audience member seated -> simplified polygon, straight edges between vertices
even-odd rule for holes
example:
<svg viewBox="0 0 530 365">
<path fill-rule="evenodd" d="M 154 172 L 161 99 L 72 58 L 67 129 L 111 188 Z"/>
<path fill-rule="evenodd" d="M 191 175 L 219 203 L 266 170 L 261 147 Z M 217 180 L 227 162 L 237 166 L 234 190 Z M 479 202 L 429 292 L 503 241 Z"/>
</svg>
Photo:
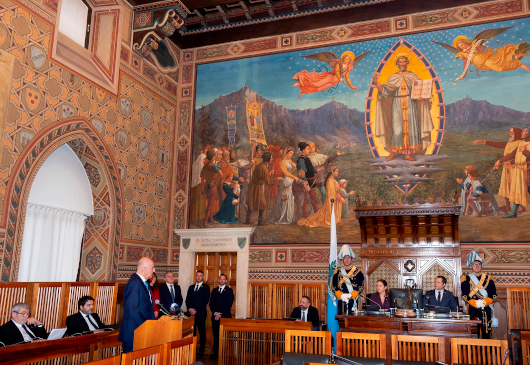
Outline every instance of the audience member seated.
<svg viewBox="0 0 530 365">
<path fill-rule="evenodd" d="M 30 307 L 24 303 L 16 303 L 11 310 L 11 320 L 0 327 L 0 340 L 5 346 L 45 339 L 47 338 L 47 333 L 42 323 L 38 320 L 30 316 Z"/>
<path fill-rule="evenodd" d="M 370 298 L 371 302 L 370 301 L 365 304 L 369 305 L 373 305 L 374 303 L 380 306 L 381 309 L 390 309 L 390 303 L 388 289 L 388 283 L 383 279 L 377 280 L 376 291 L 378 292 L 370 294 Z"/>
<path fill-rule="evenodd" d="M 424 303 L 424 311 L 429 313 L 429 306 L 448 307 L 453 312 L 457 312 L 457 302 L 452 292 L 445 290 L 447 279 L 443 276 L 437 276 L 435 279 L 435 289 L 426 292 L 423 299 Z"/>
<path fill-rule="evenodd" d="M 311 303 L 309 296 L 303 296 L 299 302 L 299 307 L 294 308 L 289 318 L 295 319 L 296 317 L 296 321 L 311 322 L 311 326 L 312 330 L 319 330 L 319 316 L 317 308 L 310 305 Z"/>
<path fill-rule="evenodd" d="M 67 333 L 70 337 L 75 334 L 91 333 L 92 330 L 95 333 L 104 332 L 103 328 L 108 327 L 103 323 L 102 323 L 97 313 L 93 313 L 94 305 L 94 299 L 90 296 L 83 296 L 78 301 L 78 306 L 79 312 L 76 313 L 67 317 L 66 321 Z"/>
</svg>

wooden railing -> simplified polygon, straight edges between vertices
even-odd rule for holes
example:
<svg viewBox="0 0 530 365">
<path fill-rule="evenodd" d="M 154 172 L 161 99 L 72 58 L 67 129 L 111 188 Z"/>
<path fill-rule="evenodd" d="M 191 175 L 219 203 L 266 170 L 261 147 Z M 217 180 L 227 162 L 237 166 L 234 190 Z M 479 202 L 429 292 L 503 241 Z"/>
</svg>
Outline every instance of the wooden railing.
<svg viewBox="0 0 530 365">
<path fill-rule="evenodd" d="M 47 364 L 51 365 L 74 364 L 81 364 L 106 357 L 106 353 L 112 356 L 121 354 L 121 342 L 117 340 L 118 336 L 118 331 L 113 331 L 99 334 L 92 334 L 50 341 L 43 341 L 5 347 L 0 349 L 0 361 L 3 365 L 34 364 Z"/>
<path fill-rule="evenodd" d="M 301 322 L 274 320 L 228 319 L 230 318 L 222 318 L 220 325 L 220 336 L 219 365 L 264 365 L 273 363 L 281 359 L 284 352 L 285 334 L 285 330 L 310 330 L 311 326 L 310 322 Z"/>
<path fill-rule="evenodd" d="M 327 284 L 272 283 L 249 283 L 247 298 L 247 318 L 252 318 L 283 319 L 290 316 L 293 309 L 299 305 L 299 301 L 302 296 L 308 296 L 311 300 L 311 305 L 319 310 L 320 321 L 325 321 L 325 310 L 327 290 Z"/>
<path fill-rule="evenodd" d="M 108 324 L 115 324 L 115 318 L 118 284 L 113 282 L 75 282 L 73 283 L 0 283 L 0 322 L 4 323 L 11 319 L 10 310 L 15 303 L 23 302 L 29 305 L 32 315 L 41 321 L 47 330 L 55 328 L 65 327 L 66 317 L 78 311 L 77 302 L 79 298 L 85 295 L 91 295 L 95 300 L 95 312 L 98 313 L 103 323 Z"/>
</svg>

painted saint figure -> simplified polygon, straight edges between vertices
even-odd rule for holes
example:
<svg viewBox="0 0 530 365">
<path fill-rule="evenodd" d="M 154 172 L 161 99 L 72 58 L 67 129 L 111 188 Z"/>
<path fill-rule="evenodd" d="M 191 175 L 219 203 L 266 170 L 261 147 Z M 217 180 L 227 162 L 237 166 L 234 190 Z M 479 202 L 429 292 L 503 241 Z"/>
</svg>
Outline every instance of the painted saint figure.
<svg viewBox="0 0 530 365">
<path fill-rule="evenodd" d="M 368 55 L 371 51 L 366 52 L 356 57 L 353 52 L 349 51 L 343 53 L 340 59 L 332 52 L 327 51 L 301 57 L 328 63 L 332 70 L 319 73 L 317 72 L 309 72 L 305 70 L 295 74 L 293 77 L 297 82 L 293 84 L 293 87 L 297 87 L 301 90 L 298 96 L 298 98 L 305 94 L 309 94 L 326 90 L 340 83 L 346 82 L 351 89 L 356 90 L 358 89 L 352 84 L 349 73 L 356 65 L 359 62 Z"/>
<path fill-rule="evenodd" d="M 386 83 L 381 84 L 376 75 L 373 81 L 378 90 L 375 127 L 375 134 L 380 140 L 384 148 L 391 153 L 386 160 L 391 161 L 396 154 L 404 154 L 406 160 L 415 161 L 411 154 L 417 153 L 431 145 L 431 132 L 434 128 L 430 112 L 431 106 L 430 100 L 410 98 L 414 81 L 422 80 L 413 72 L 407 70 L 410 62 L 407 54 L 403 53 L 396 56 L 397 72 L 390 76 Z"/>
</svg>

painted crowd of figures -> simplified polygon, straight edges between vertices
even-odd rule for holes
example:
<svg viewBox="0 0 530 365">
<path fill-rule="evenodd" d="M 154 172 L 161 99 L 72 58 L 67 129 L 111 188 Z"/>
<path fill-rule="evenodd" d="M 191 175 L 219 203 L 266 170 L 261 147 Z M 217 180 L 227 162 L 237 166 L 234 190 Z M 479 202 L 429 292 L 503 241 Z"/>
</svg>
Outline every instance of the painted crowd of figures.
<svg viewBox="0 0 530 365">
<path fill-rule="evenodd" d="M 339 169 L 331 163 L 344 153 L 340 151 L 330 156 L 318 153 L 315 143 L 300 142 L 297 147 L 300 155 L 294 163 L 293 158 L 295 148 L 270 145 L 266 147 L 253 146 L 251 156 L 246 156 L 243 149 L 234 150 L 216 149 L 207 146 L 196 159 L 192 168 L 191 221 L 204 221 L 204 227 L 216 222 L 225 224 L 238 223 L 244 219 L 244 224 L 252 224 L 252 212 L 258 212 L 258 225 L 263 226 L 270 224 L 296 224 L 311 227 L 330 227 L 331 219 L 332 199 L 337 222 L 341 224 L 341 218 L 349 217 L 348 200 L 355 192 L 346 190 L 347 181 L 338 179 Z"/>
</svg>

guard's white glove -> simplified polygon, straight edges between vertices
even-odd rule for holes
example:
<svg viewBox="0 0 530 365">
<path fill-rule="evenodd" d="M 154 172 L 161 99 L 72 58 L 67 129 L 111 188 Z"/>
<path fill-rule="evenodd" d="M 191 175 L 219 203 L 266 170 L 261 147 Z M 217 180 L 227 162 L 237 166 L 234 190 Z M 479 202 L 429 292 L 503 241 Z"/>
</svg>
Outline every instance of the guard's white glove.
<svg viewBox="0 0 530 365">
<path fill-rule="evenodd" d="M 484 300 L 480 299 L 478 300 L 476 300 L 476 307 L 480 309 L 481 309 L 485 308 L 486 304 Z"/>
<path fill-rule="evenodd" d="M 342 301 L 348 303 L 352 296 L 350 295 L 352 294 L 347 293 L 345 293 L 341 295 L 341 299 Z"/>
</svg>

